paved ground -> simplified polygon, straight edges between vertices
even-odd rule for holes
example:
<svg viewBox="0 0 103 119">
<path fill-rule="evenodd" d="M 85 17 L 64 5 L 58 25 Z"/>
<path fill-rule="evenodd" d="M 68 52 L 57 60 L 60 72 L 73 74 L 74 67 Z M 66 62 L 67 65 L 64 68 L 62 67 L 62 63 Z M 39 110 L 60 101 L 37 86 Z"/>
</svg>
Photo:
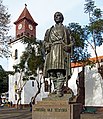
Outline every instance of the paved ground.
<svg viewBox="0 0 103 119">
<path fill-rule="evenodd" d="M 103 119 L 103 113 L 90 114 L 86 113 L 87 114 L 81 114 L 81 119 Z"/>
<path fill-rule="evenodd" d="M 18 109 L 18 110 L 14 108 L 0 108 L 0 119 L 32 119 L 32 111 L 31 113 L 29 108 L 27 109 Z M 103 113 L 89 114 L 91 113 L 83 113 L 85 114 L 81 114 L 81 119 L 103 119 Z"/>
<path fill-rule="evenodd" d="M 29 108 L 27 109 L 17 109 L 19 110 L 12 108 L 0 108 L 0 119 L 32 119 L 32 111 L 31 113 Z"/>
</svg>

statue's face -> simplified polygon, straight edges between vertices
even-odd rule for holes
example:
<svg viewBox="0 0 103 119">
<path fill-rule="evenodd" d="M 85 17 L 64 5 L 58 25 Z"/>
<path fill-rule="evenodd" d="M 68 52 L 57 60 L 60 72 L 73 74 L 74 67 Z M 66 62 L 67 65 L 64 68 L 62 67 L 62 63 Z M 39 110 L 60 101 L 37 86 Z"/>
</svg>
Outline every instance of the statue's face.
<svg viewBox="0 0 103 119">
<path fill-rule="evenodd" d="M 58 12 L 56 12 L 54 16 L 54 20 L 58 25 L 58 23 L 62 23 L 64 18 L 63 17 L 62 13 Z"/>
</svg>

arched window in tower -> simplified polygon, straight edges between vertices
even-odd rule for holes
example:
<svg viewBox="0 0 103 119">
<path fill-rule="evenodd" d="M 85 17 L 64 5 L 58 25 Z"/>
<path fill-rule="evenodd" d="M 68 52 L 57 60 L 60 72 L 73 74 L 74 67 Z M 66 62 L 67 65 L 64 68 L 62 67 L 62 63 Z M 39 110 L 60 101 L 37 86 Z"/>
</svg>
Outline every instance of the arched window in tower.
<svg viewBox="0 0 103 119">
<path fill-rule="evenodd" d="M 16 48 L 15 53 L 15 59 L 18 59 L 18 50 Z"/>
</svg>

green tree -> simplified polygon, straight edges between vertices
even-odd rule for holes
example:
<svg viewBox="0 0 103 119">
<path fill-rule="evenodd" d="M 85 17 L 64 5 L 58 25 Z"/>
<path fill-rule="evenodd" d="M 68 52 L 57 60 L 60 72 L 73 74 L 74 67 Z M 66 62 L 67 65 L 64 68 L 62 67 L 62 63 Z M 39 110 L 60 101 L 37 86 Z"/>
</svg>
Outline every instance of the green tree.
<svg viewBox="0 0 103 119">
<path fill-rule="evenodd" d="M 31 70 L 29 71 L 33 74 L 36 74 L 37 69 L 39 66 L 39 69 L 43 69 L 44 60 L 43 57 L 42 48 L 43 44 L 42 46 L 42 41 L 38 40 L 34 39 L 36 38 L 30 39 L 32 38 L 28 39 L 30 38 L 25 38 L 22 42 L 27 45 L 27 46 L 24 52 L 23 51 L 23 55 L 21 57 L 20 63 L 24 68 L 25 62 L 28 68 L 27 70 Z"/>
<path fill-rule="evenodd" d="M 0 57 L 4 56 L 7 57 L 8 55 L 8 53 L 10 53 L 8 49 L 8 43 L 10 39 L 10 36 L 8 36 L 9 27 L 11 26 L 9 26 L 10 20 L 10 14 L 8 14 L 8 10 L 3 4 L 2 0 L 0 0 Z"/>
<path fill-rule="evenodd" d="M 96 3 L 92 0 L 86 0 L 86 3 L 84 9 L 86 11 L 84 12 L 89 14 L 89 22 L 91 22 L 87 25 L 82 27 L 82 26 L 78 24 L 80 23 L 70 23 L 68 26 L 68 27 L 71 31 L 72 36 L 75 40 L 75 44 L 73 48 L 73 54 L 72 61 L 75 62 L 79 62 L 77 61 L 88 64 L 92 66 L 94 66 L 94 64 L 95 62 L 91 62 L 89 59 L 91 55 L 92 54 L 88 53 L 88 49 L 87 49 L 89 45 L 90 45 L 94 52 L 96 57 L 96 61 L 98 63 L 98 67 L 99 69 L 100 65 L 98 58 L 97 51 L 97 47 L 102 45 L 103 43 L 103 18 L 101 9 L 96 7 L 95 4 Z"/>
<path fill-rule="evenodd" d="M 8 91 L 8 73 L 3 69 L 1 65 L 0 66 L 0 94 Z"/>
<path fill-rule="evenodd" d="M 82 62 L 87 61 L 87 60 L 90 56 L 90 55 L 87 50 L 87 44 L 85 43 L 88 37 L 87 36 L 85 33 L 85 28 L 82 28 L 81 24 L 80 26 L 79 23 L 71 23 L 68 25 L 68 29 L 70 29 L 72 37 L 75 39 L 75 43 L 73 47 L 73 52 L 72 61 L 75 62 Z"/>
<path fill-rule="evenodd" d="M 97 47 L 102 45 L 103 43 L 103 35 L 102 37 L 103 31 L 103 18 L 101 9 L 96 7 L 95 5 L 95 1 L 93 0 L 86 0 L 85 9 L 84 7 L 85 13 L 88 13 L 89 15 L 89 23 L 90 21 L 89 26 L 88 24 L 85 28 L 85 32 L 88 37 L 88 39 L 86 40 L 89 45 L 90 45 L 94 52 L 96 57 L 96 61 L 98 64 L 98 68 L 100 68 L 100 63 L 98 59 L 97 48 Z"/>
</svg>

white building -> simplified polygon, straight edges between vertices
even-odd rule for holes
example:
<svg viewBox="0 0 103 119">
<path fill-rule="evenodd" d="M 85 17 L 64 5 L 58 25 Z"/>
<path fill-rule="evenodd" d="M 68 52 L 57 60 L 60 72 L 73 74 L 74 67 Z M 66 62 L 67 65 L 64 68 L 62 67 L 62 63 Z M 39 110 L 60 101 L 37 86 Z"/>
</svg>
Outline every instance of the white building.
<svg viewBox="0 0 103 119">
<path fill-rule="evenodd" d="M 22 53 L 25 49 L 25 45 L 21 42 L 24 37 L 31 37 L 36 38 L 36 26 L 38 25 L 33 19 L 28 10 L 26 6 L 25 7 L 24 9 L 15 23 L 14 21 L 15 26 L 16 24 L 16 38 L 10 41 L 9 46 L 10 44 L 11 56 L 9 59 L 9 69 L 7 70 L 11 71 L 15 70 L 13 69 L 13 65 L 18 64 L 20 60 L 20 55 L 21 57 Z M 36 81 L 33 80 L 25 81 L 20 80 L 23 78 L 20 78 L 20 74 L 16 73 L 15 75 L 10 75 L 9 78 L 9 99 L 10 103 L 12 100 L 13 104 L 17 104 L 17 101 L 19 97 L 18 98 L 17 90 L 19 91 L 20 88 L 22 88 L 21 97 L 21 104 L 29 104 L 31 100 L 31 97 L 33 97 L 37 91 L 37 86 Z M 43 97 L 47 97 L 48 93 L 49 92 L 45 92 L 44 84 L 42 84 L 41 93 L 38 95 L 36 100 L 42 100 Z M 38 71 L 38 76 L 35 78 L 38 78 L 39 81 L 40 77 L 42 81 L 43 83 L 43 76 L 42 79 L 41 76 L 43 75 L 39 72 Z"/>
</svg>

